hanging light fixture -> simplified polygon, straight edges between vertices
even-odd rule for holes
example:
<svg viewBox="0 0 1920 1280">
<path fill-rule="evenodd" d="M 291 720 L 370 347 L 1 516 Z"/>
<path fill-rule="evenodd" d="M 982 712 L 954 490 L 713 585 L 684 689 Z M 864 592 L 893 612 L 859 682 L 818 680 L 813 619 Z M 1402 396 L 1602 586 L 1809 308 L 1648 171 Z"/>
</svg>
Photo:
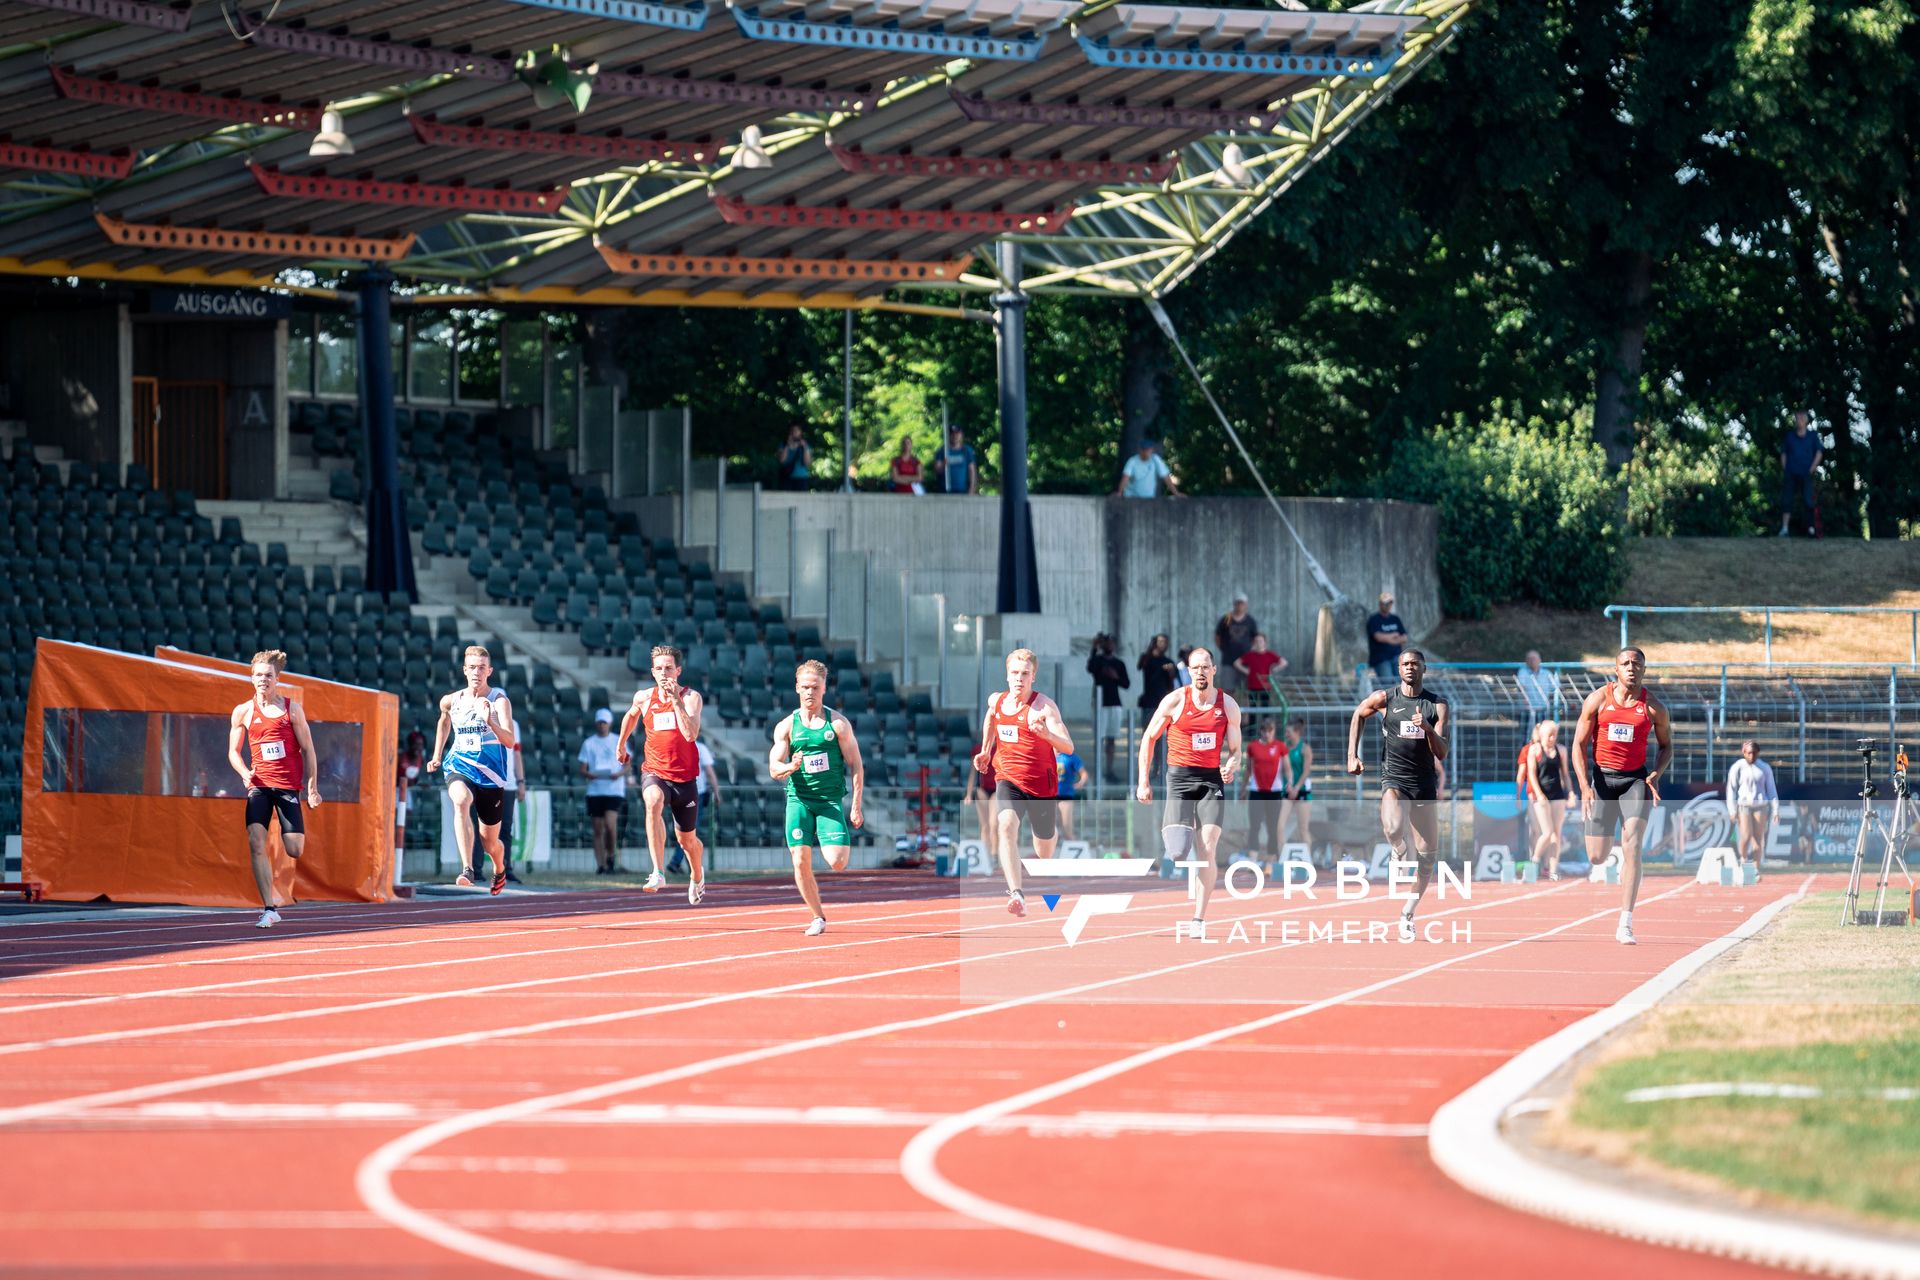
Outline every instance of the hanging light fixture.
<svg viewBox="0 0 1920 1280">
<path fill-rule="evenodd" d="M 1215 179 L 1216 185 L 1240 188 L 1249 188 L 1255 185 L 1255 179 L 1246 164 L 1242 150 L 1237 143 L 1228 143 L 1223 150 Z"/>
<path fill-rule="evenodd" d="M 530 50 L 524 55 L 516 69 L 516 75 L 531 88 L 537 108 L 544 110 L 570 104 L 577 113 L 584 112 L 592 94 L 594 77 L 599 70 L 597 62 L 578 69 L 570 65 L 568 49 L 555 44 L 546 54 L 540 54 Z"/>
<path fill-rule="evenodd" d="M 342 114 L 336 110 L 328 109 L 322 115 L 320 129 L 309 148 L 309 157 L 325 158 L 354 155 L 355 147 L 345 128 Z"/>
<path fill-rule="evenodd" d="M 772 160 L 764 145 L 760 128 L 754 124 L 743 127 L 739 144 L 734 153 L 731 163 L 734 169 L 768 169 L 773 167 Z"/>
</svg>

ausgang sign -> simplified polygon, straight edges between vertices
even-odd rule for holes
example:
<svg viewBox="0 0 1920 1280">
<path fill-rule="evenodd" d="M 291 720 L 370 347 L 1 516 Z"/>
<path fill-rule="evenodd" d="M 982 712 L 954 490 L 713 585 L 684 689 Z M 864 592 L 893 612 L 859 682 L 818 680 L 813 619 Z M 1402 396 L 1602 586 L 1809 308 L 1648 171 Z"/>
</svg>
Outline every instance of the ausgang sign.
<svg viewBox="0 0 1920 1280">
<path fill-rule="evenodd" d="M 214 289 L 155 289 L 151 295 L 151 310 L 154 315 L 192 319 L 244 320 L 276 320 L 291 315 L 291 299 L 283 295 Z"/>
</svg>

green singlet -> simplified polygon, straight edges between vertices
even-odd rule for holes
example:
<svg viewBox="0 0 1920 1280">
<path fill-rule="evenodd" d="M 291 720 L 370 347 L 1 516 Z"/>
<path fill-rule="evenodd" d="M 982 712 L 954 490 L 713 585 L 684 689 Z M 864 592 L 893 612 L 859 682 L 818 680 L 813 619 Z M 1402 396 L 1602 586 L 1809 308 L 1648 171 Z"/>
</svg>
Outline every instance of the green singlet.
<svg viewBox="0 0 1920 1280">
<path fill-rule="evenodd" d="M 808 728 L 800 711 L 794 711 L 790 723 L 790 759 L 800 762 L 800 769 L 786 780 L 785 833 L 789 847 L 846 847 L 850 842 L 842 802 L 847 789 L 844 761 L 830 709 L 822 708 L 823 724 Z"/>
</svg>

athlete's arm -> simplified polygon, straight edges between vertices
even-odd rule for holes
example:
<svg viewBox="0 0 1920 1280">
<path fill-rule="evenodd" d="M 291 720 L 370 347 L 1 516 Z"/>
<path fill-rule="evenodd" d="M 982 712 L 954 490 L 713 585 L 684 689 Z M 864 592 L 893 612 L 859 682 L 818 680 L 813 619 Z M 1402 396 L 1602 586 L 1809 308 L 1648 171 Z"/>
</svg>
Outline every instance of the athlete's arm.
<svg viewBox="0 0 1920 1280">
<path fill-rule="evenodd" d="M 1649 711 L 1659 749 L 1654 767 L 1647 775 L 1647 786 L 1655 801 L 1659 799 L 1657 780 L 1666 770 L 1671 761 L 1673 753 L 1670 719 L 1663 702 L 1648 694 Z"/>
<path fill-rule="evenodd" d="M 776 726 L 769 756 L 769 772 L 773 781 L 780 782 L 792 776 L 798 769 L 798 763 L 791 760 L 791 730 L 790 719 L 782 718 Z"/>
<path fill-rule="evenodd" d="M 981 749 L 973 756 L 973 767 L 978 774 L 984 775 L 991 766 L 993 756 L 997 743 L 997 736 L 994 730 L 993 721 L 992 702 L 983 720 Z M 993 697 L 996 702 L 999 697 L 997 693 Z"/>
<path fill-rule="evenodd" d="M 850 723 L 842 716 L 834 715 L 831 722 L 839 738 L 843 762 L 847 771 L 849 786 L 849 802 L 846 814 L 849 825 L 859 829 L 863 824 L 864 767 L 855 733 Z"/>
<path fill-rule="evenodd" d="M 303 754 L 304 780 L 309 807 L 317 808 L 321 800 L 317 782 L 318 768 L 317 754 L 303 707 L 296 701 L 289 699 L 288 704 L 293 729 Z"/>
<path fill-rule="evenodd" d="M 1137 783 L 1136 793 L 1141 803 L 1151 803 L 1150 777 L 1155 744 L 1165 731 L 1172 718 L 1171 708 L 1179 703 L 1182 695 L 1176 691 L 1164 696 L 1151 718 L 1142 736 L 1138 760 Z"/>
<path fill-rule="evenodd" d="M 453 694 L 443 695 L 440 701 L 440 715 L 437 723 L 434 750 L 426 766 L 429 773 L 439 770 L 445 744 L 451 728 L 450 706 Z"/>
<path fill-rule="evenodd" d="M 1434 755 L 1436 762 L 1445 761 L 1451 749 L 1446 734 L 1450 718 L 1450 703 L 1441 702 L 1436 705 L 1434 725 L 1422 725 L 1427 742 Z"/>
<path fill-rule="evenodd" d="M 1302 764 L 1299 776 L 1293 780 L 1293 791 L 1290 798 L 1299 799 L 1298 793 L 1305 788 L 1307 779 L 1310 777 L 1313 759 L 1313 750 L 1310 744 L 1302 742 Z M 1290 768 L 1290 753 L 1287 758 Z"/>
<path fill-rule="evenodd" d="M 1037 733 L 1058 752 L 1065 754 L 1073 754 L 1074 746 L 1057 703 L 1044 695 L 1039 695 L 1036 700 L 1042 713 L 1041 723 L 1034 727 Z"/>
<path fill-rule="evenodd" d="M 635 693 L 629 708 L 623 717 L 620 725 L 616 757 L 619 763 L 624 766 L 630 762 L 631 756 L 627 745 L 630 737 L 643 714 L 645 690 L 640 690 Z"/>
<path fill-rule="evenodd" d="M 243 718 L 249 705 L 244 703 L 234 709 L 230 717 L 229 762 L 241 779 L 244 788 L 251 789 L 254 781 L 247 753 L 247 742 L 245 722 Z"/>
<path fill-rule="evenodd" d="M 703 699 L 697 691 L 683 689 L 676 685 L 675 696 L 671 700 L 677 720 L 677 726 L 683 738 L 690 742 L 697 739 L 703 707 Z"/>
<path fill-rule="evenodd" d="M 1590 807 L 1592 799 L 1592 788 L 1587 765 L 1587 753 L 1596 733 L 1599 699 L 1607 694 L 1607 687 L 1603 686 L 1589 694 L 1584 701 L 1576 727 L 1572 755 L 1572 765 L 1575 779 L 1581 793 L 1583 811 Z"/>
<path fill-rule="evenodd" d="M 487 716 L 492 725 L 495 736 L 510 753 L 517 747 L 517 735 L 514 728 L 510 699 L 505 696 L 489 701 L 487 705 Z"/>
<path fill-rule="evenodd" d="M 1223 693 L 1227 722 L 1226 751 L 1222 763 L 1222 782 L 1230 784 L 1239 767 L 1243 742 L 1241 709 L 1232 697 Z"/>
<path fill-rule="evenodd" d="M 1527 748 L 1526 769 L 1531 788 L 1531 794 L 1536 798 L 1543 798 L 1545 793 L 1544 776 L 1542 771 L 1543 749 L 1536 743 Z"/>
<path fill-rule="evenodd" d="M 1359 703 L 1351 716 L 1348 741 L 1348 773 L 1356 775 L 1364 773 L 1364 763 L 1361 756 L 1359 742 L 1362 724 L 1370 717 L 1381 712 L 1385 708 L 1388 698 L 1385 690 L 1376 690 Z"/>
</svg>

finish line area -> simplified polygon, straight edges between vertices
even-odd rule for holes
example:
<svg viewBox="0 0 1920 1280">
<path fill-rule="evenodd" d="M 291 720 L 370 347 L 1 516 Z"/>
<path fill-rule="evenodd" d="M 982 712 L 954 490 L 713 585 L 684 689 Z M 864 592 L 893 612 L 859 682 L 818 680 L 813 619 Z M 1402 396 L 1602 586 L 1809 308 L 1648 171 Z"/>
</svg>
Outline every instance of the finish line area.
<svg viewBox="0 0 1920 1280">
<path fill-rule="evenodd" d="M 1607 1007 L 1781 900 L 1839 877 L 1792 877 L 1729 889 L 1651 878 L 1637 911 L 1638 947 L 1612 941 L 1617 892 L 1603 884 L 1489 884 L 1426 906 L 1435 943 L 1283 941 L 1289 922 L 1342 926 L 1394 919 L 1386 898 L 1217 898 L 1205 943 L 1176 936 L 1187 898 L 1159 880 L 1067 941 L 1061 928 L 1086 882 L 1054 882 L 1026 920 L 930 877 L 879 872 L 839 877 L 830 933 L 795 939 L 790 885 L 769 879 L 715 886 L 701 910 L 624 892 L 514 894 L 486 901 L 294 908 L 269 936 L 230 915 L 31 920 L 0 926 L 0 1045 L 12 1086 L 0 1117 L 0 1209 L 15 1274 L 104 1275 L 156 1269 L 583 1276 L 1326 1276 L 1477 1275 L 1725 1275 L 1762 1269 L 1576 1229 L 1506 1209 L 1451 1182 L 1429 1156 L 1427 1126 L 1437 1109 L 1536 1043 Z"/>
</svg>

